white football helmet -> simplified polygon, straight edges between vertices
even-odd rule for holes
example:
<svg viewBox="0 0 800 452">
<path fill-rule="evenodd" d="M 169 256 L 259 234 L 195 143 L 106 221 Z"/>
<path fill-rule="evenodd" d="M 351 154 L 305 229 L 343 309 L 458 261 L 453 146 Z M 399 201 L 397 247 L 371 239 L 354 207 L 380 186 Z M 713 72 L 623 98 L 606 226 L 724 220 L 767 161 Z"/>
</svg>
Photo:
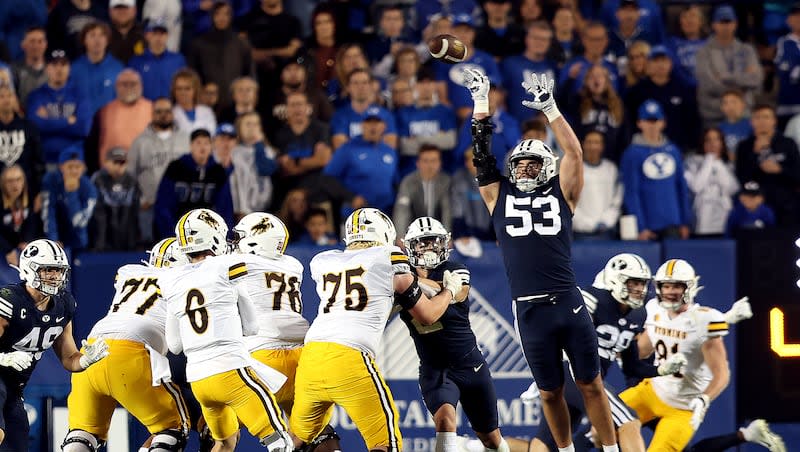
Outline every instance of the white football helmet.
<svg viewBox="0 0 800 452">
<path fill-rule="evenodd" d="M 189 263 L 189 259 L 180 249 L 179 244 L 176 238 L 172 237 L 161 240 L 155 244 L 149 252 L 149 258 L 148 262 L 150 266 L 161 268 L 170 268 L 184 265 Z"/>
<path fill-rule="evenodd" d="M 344 240 L 346 245 L 356 242 L 376 242 L 382 245 L 393 245 L 396 240 L 396 230 L 393 223 L 389 217 L 378 209 L 372 208 L 362 208 L 354 211 L 347 219 L 345 225 L 345 236 Z"/>
<path fill-rule="evenodd" d="M 626 304 L 633 308 L 637 308 L 643 306 L 647 296 L 647 288 L 652 276 L 650 268 L 644 260 L 638 255 L 627 253 L 623 253 L 612 257 L 607 263 L 603 271 L 603 284 L 605 288 L 610 291 L 612 295 L 618 302 Z M 631 279 L 645 281 L 645 288 L 643 293 L 635 297 L 628 291 L 627 282 Z"/>
<path fill-rule="evenodd" d="M 196 253 L 203 251 L 210 251 L 215 255 L 221 255 L 227 253 L 228 249 L 227 238 L 228 228 L 223 218 L 215 212 L 209 209 L 202 208 L 192 210 L 182 216 L 175 228 L 175 233 L 179 243 L 180 250 L 186 254 Z"/>
<path fill-rule="evenodd" d="M 509 158 L 508 166 L 509 174 L 509 181 L 513 184 L 520 190 L 524 192 L 530 192 L 536 188 L 545 184 L 556 175 L 557 171 L 556 163 L 558 158 L 550 148 L 543 141 L 532 139 L 527 139 L 522 141 L 513 149 Z M 536 159 L 542 161 L 542 167 L 535 179 L 525 178 L 517 179 L 516 172 L 516 167 L 519 161 L 524 159 Z"/>
<path fill-rule="evenodd" d="M 259 212 L 254 212 L 243 217 L 233 229 L 237 248 L 239 252 L 246 254 L 253 254 L 272 259 L 276 259 L 284 254 L 289 238 L 288 230 L 284 223 L 277 217 L 271 214 Z"/>
<path fill-rule="evenodd" d="M 654 278 L 656 294 L 657 294 L 659 305 L 666 309 L 677 310 L 684 304 L 692 304 L 698 292 L 703 288 L 699 286 L 699 277 L 692 266 L 684 260 L 680 259 L 670 259 L 661 265 L 658 269 Z M 661 284 L 667 282 L 680 283 L 686 286 L 683 296 L 678 302 L 672 302 L 662 299 L 661 294 Z"/>
<path fill-rule="evenodd" d="M 20 277 L 30 287 L 48 295 L 57 295 L 65 288 L 69 277 L 70 266 L 65 251 L 57 242 L 46 239 L 37 239 L 27 244 L 20 255 L 18 268 Z M 43 280 L 42 272 L 53 270 L 58 271 L 56 276 L 48 275 Z"/>
<path fill-rule="evenodd" d="M 429 269 L 433 269 L 442 263 L 448 260 L 450 253 L 450 247 L 449 247 L 451 235 L 439 221 L 431 217 L 421 217 L 414 220 L 409 227 L 403 240 L 403 243 L 410 262 L 414 266 Z"/>
</svg>

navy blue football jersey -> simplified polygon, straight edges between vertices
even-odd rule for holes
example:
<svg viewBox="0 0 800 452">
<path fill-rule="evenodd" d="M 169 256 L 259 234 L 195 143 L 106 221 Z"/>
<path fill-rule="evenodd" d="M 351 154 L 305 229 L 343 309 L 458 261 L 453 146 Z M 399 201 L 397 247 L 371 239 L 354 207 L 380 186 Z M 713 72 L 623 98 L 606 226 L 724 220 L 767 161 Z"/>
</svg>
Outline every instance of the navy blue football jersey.
<svg viewBox="0 0 800 452">
<path fill-rule="evenodd" d="M 492 216 L 493 225 L 502 253 L 507 274 L 510 284 L 512 297 L 518 301 L 531 301 L 530 296 L 542 294 L 567 291 L 577 286 L 571 263 L 572 221 L 572 212 L 567 204 L 559 184 L 559 176 L 555 176 L 546 184 L 528 193 L 519 190 L 505 178 L 500 181 L 499 195 Z"/>
<path fill-rule="evenodd" d="M 601 373 L 604 378 L 609 368 L 615 361 L 618 355 L 635 343 L 635 336 L 643 331 L 647 314 L 645 308 L 630 309 L 623 314 L 623 306 L 614 298 L 609 290 L 590 287 L 582 290 L 584 301 L 595 325 L 598 339 L 598 351 L 601 361 Z"/>
<path fill-rule="evenodd" d="M 458 366 L 470 366 L 481 362 L 483 358 L 477 346 L 477 342 L 469 321 L 469 299 L 463 302 L 451 304 L 437 322 L 431 325 L 425 326 L 418 322 L 406 310 L 400 311 L 401 318 L 407 326 L 413 339 L 421 364 L 435 367 Z M 447 261 L 430 270 L 427 278 L 441 284 L 445 270 L 460 273 L 465 284 L 469 286 L 469 271 L 463 264 L 451 261 Z"/>
<path fill-rule="evenodd" d="M 17 371 L 7 367 L 0 367 L 0 376 L 10 388 L 13 387 L 24 388 L 43 352 L 50 348 L 73 318 L 76 308 L 76 302 L 73 296 L 67 292 L 52 296 L 47 310 L 41 311 L 36 308 L 34 300 L 25 289 L 25 282 L 11 285 L 0 287 L 0 316 L 6 319 L 9 323 L 0 339 L 0 352 L 24 351 L 32 353 L 34 357 L 34 362 L 30 367 L 22 371 Z"/>
</svg>

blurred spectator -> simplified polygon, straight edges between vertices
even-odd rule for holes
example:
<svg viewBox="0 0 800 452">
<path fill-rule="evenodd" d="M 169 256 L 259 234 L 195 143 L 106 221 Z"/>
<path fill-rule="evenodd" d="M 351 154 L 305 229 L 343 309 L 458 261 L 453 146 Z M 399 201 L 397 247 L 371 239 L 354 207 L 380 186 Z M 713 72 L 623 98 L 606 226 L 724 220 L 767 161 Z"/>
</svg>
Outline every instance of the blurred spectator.
<svg viewBox="0 0 800 452">
<path fill-rule="evenodd" d="M 110 33 L 108 25 L 100 22 L 92 22 L 84 27 L 80 36 L 86 53 L 73 62 L 70 73 L 70 81 L 78 87 L 83 98 L 88 102 L 91 116 L 95 114 L 98 110 L 115 98 L 114 80 L 124 68 L 123 64 L 107 52 Z"/>
<path fill-rule="evenodd" d="M 265 211 L 269 206 L 272 199 L 273 186 L 271 176 L 277 169 L 276 159 L 277 151 L 267 143 L 261 124 L 260 116 L 254 112 L 239 115 L 236 121 L 237 134 L 239 142 L 232 152 L 233 171 L 230 182 L 234 213 L 234 217 L 238 219 L 250 213 L 258 211 Z"/>
<path fill-rule="evenodd" d="M 73 145 L 64 149 L 59 153 L 58 162 L 58 169 L 47 172 L 42 182 L 42 220 L 46 238 L 60 242 L 66 247 L 75 250 L 85 249 L 89 246 L 88 226 L 93 214 L 97 199 L 97 192 L 90 180 L 85 174 L 85 166 L 83 162 L 83 152 L 79 145 Z"/>
<path fill-rule="evenodd" d="M 476 30 L 475 47 L 485 51 L 499 59 L 521 53 L 525 48 L 525 29 L 513 22 L 510 14 L 512 6 L 511 0 L 486 0 L 483 4 L 486 16 L 486 23 Z"/>
<path fill-rule="evenodd" d="M 111 34 L 109 44 L 109 52 L 117 59 L 126 65 L 134 55 L 141 55 L 145 49 L 144 31 L 142 26 L 136 22 L 137 8 L 135 0 L 110 0 L 109 5 L 109 13 L 111 28 Z"/>
<path fill-rule="evenodd" d="M 664 110 L 666 121 L 665 135 L 684 152 L 695 149 L 700 135 L 700 121 L 694 88 L 681 78 L 673 76 L 673 62 L 664 46 L 655 46 L 650 51 L 647 67 L 648 76 L 641 80 L 626 93 L 626 107 L 628 112 L 635 112 L 645 100 L 650 99 L 657 100 Z M 629 122 L 633 124 L 632 118 L 628 118 Z"/>
<path fill-rule="evenodd" d="M 182 34 L 182 25 L 181 21 L 182 9 L 181 0 L 144 0 L 144 4 L 142 8 L 142 20 L 146 23 L 159 19 L 166 25 L 168 38 L 166 47 L 170 52 L 179 52 Z"/>
<path fill-rule="evenodd" d="M 210 82 L 203 84 L 201 89 L 199 99 L 199 104 L 209 107 L 216 116 L 217 114 L 219 97 L 220 93 L 219 87 L 216 83 Z"/>
<path fill-rule="evenodd" d="M 469 91 L 463 86 L 463 68 L 468 67 L 480 69 L 489 78 L 491 82 L 497 84 L 502 83 L 502 77 L 494 58 L 489 54 L 473 46 L 476 32 L 474 22 L 470 16 L 462 14 L 454 17 L 452 32 L 469 50 L 465 61 L 455 64 L 449 64 L 439 61 L 434 61 L 434 66 L 438 80 L 446 82 L 446 95 L 451 105 L 455 110 L 459 121 L 465 120 L 471 113 L 473 105 Z"/>
<path fill-rule="evenodd" d="M 423 30 L 431 22 L 440 17 L 465 15 L 477 20 L 482 17 L 480 8 L 476 0 L 455 0 L 451 1 L 420 1 L 416 2 L 417 30 Z"/>
<path fill-rule="evenodd" d="M 284 11 L 283 0 L 263 0 L 239 20 L 237 28 L 242 33 L 246 35 L 252 48 L 251 55 L 257 69 L 257 77 L 260 85 L 269 86 L 277 80 L 277 76 L 284 65 L 291 59 L 295 57 L 298 51 L 302 46 L 302 28 L 298 19 Z"/>
<path fill-rule="evenodd" d="M 394 79 L 390 84 L 390 97 L 388 100 L 387 108 L 390 108 L 395 111 L 402 108 L 414 105 L 414 100 L 415 94 L 412 85 L 412 80 L 406 79 Z"/>
<path fill-rule="evenodd" d="M 739 143 L 752 135 L 753 131 L 750 117 L 747 113 L 747 107 L 742 92 L 737 89 L 732 89 L 723 93 L 721 100 L 721 110 L 724 116 L 718 127 L 724 133 L 726 147 L 734 158 Z"/>
<path fill-rule="evenodd" d="M 172 81 L 171 92 L 173 98 L 175 102 L 173 109 L 173 113 L 175 122 L 179 128 L 189 133 L 199 129 L 204 129 L 208 131 L 216 130 L 217 123 L 215 115 L 211 108 L 207 106 L 199 104 L 199 99 L 201 87 L 201 82 L 196 72 L 187 68 L 183 68 L 176 73 Z"/>
<path fill-rule="evenodd" d="M 739 185 L 728 157 L 728 150 L 725 145 L 723 133 L 718 128 L 709 128 L 703 133 L 702 148 L 702 154 L 694 154 L 688 157 L 685 162 L 685 176 L 687 184 L 693 195 L 694 234 L 698 236 L 720 236 L 724 234 L 727 220 L 732 207 L 732 199 L 739 189 Z"/>
<path fill-rule="evenodd" d="M 386 212 L 390 211 L 395 200 L 395 185 L 397 181 L 397 159 L 395 150 L 382 140 L 386 127 L 383 112 L 370 107 L 365 113 L 360 134 L 346 142 L 334 152 L 333 157 L 324 169 L 324 173 L 339 179 L 348 190 L 361 196 L 367 200 L 368 205 Z"/>
<path fill-rule="evenodd" d="M 229 175 L 234 171 L 233 162 L 233 150 L 237 144 L 237 134 L 236 127 L 230 123 L 221 123 L 217 129 L 213 141 L 213 158 L 226 170 Z"/>
<path fill-rule="evenodd" d="M 329 81 L 327 88 L 327 95 L 334 108 L 338 108 L 345 105 L 349 102 L 350 93 L 347 92 L 346 87 L 349 74 L 356 69 L 365 69 L 371 71 L 365 53 L 359 44 L 351 43 L 342 45 L 339 49 L 335 58 L 335 70 L 336 78 Z"/>
<path fill-rule="evenodd" d="M 128 152 L 128 160 L 127 171 L 135 177 L 141 190 L 139 220 L 139 226 L 142 242 L 148 245 L 153 242 L 153 206 L 155 202 L 158 187 L 164 173 L 170 163 L 190 151 L 189 135 L 187 131 L 178 129 L 174 122 L 172 101 L 167 98 L 160 98 L 153 101 L 152 121 L 148 127 L 134 140 Z"/>
<path fill-rule="evenodd" d="M 362 134 L 362 124 L 368 115 L 379 115 L 383 124 L 382 141 L 392 148 L 397 148 L 397 131 L 393 115 L 388 110 L 375 104 L 376 94 L 371 83 L 373 79 L 369 71 L 365 69 L 356 69 L 349 74 L 347 81 L 347 89 L 350 94 L 350 102 L 344 106 L 336 110 L 331 120 L 332 143 L 334 151 L 347 142 Z"/>
<path fill-rule="evenodd" d="M 518 21 L 526 28 L 535 21 L 546 20 L 542 5 L 542 0 L 520 0 L 517 11 Z"/>
<path fill-rule="evenodd" d="M 167 50 L 168 34 L 168 26 L 162 19 L 154 19 L 149 21 L 145 31 L 145 39 L 148 46 L 142 54 L 131 58 L 128 65 L 139 73 L 142 77 L 143 93 L 144 97 L 150 100 L 169 96 L 169 88 L 174 75 L 178 70 L 187 65 L 183 55 Z"/>
<path fill-rule="evenodd" d="M 441 104 L 436 97 L 436 83 L 431 71 L 422 70 L 418 77 L 416 85 L 417 89 L 417 102 L 412 106 L 402 108 L 396 112 L 400 142 L 399 150 L 400 158 L 400 175 L 404 176 L 413 170 L 420 147 L 425 144 L 434 144 L 445 156 L 446 163 L 452 160 L 453 149 L 456 144 L 456 119 L 453 110 L 449 107 Z"/>
<path fill-rule="evenodd" d="M 661 11 L 661 7 L 656 0 L 639 0 L 635 2 L 638 10 L 638 18 L 637 25 L 639 29 L 646 30 L 653 38 L 652 43 L 663 43 L 666 37 L 665 28 L 665 23 Z M 623 4 L 630 3 L 629 0 L 609 0 L 602 2 L 603 5 L 600 11 L 600 17 L 605 26 L 610 30 L 614 30 L 621 25 L 617 13 Z M 581 2 L 582 4 L 591 2 Z"/>
<path fill-rule="evenodd" d="M 548 51 L 547 57 L 555 63 L 559 69 L 569 60 L 576 56 L 580 48 L 581 44 L 576 27 L 576 20 L 573 12 L 570 8 L 564 7 L 559 7 L 555 12 L 552 22 L 553 30 L 553 38 Z"/>
<path fill-rule="evenodd" d="M 196 129 L 190 135 L 190 152 L 173 161 L 169 164 L 159 185 L 154 207 L 154 220 L 158 239 L 174 235 L 174 225 L 184 213 L 197 208 L 210 208 L 222 216 L 230 228 L 233 223 L 233 209 L 228 172 L 212 158 L 211 134 L 205 129 Z"/>
<path fill-rule="evenodd" d="M 255 79 L 249 76 L 245 76 L 234 79 L 230 86 L 230 91 L 232 95 L 232 104 L 222 110 L 218 118 L 219 122 L 224 123 L 234 123 L 240 115 L 256 111 L 256 107 L 259 100 L 259 86 Z"/>
<path fill-rule="evenodd" d="M 508 56 L 500 63 L 503 85 L 508 89 L 510 99 L 523 99 L 528 95 L 521 83 L 531 74 L 547 74 L 549 79 L 556 80 L 558 71 L 557 64 L 546 57 L 553 38 L 553 33 L 548 24 L 542 20 L 529 24 L 524 40 L 525 48 L 523 53 L 519 55 Z M 518 122 L 522 122 L 531 117 L 535 112 L 516 101 L 508 105 L 508 111 Z"/>
<path fill-rule="evenodd" d="M 442 160 L 441 151 L 434 145 L 424 145 L 420 148 L 417 160 L 417 170 L 403 178 L 399 186 L 393 213 L 393 220 L 399 236 L 404 236 L 408 227 L 414 219 L 423 216 L 428 216 L 440 220 L 447 230 L 452 230 L 452 218 L 449 193 L 450 189 L 450 177 L 442 172 Z"/>
<path fill-rule="evenodd" d="M 621 93 L 624 94 L 632 87 L 642 80 L 647 77 L 647 64 L 651 49 L 650 45 L 644 41 L 636 41 L 628 46 L 626 57 L 622 59 L 618 60 L 618 66 L 621 74 L 624 74 L 620 89 Z"/>
<path fill-rule="evenodd" d="M 92 241 L 91 248 L 97 251 L 130 251 L 136 249 L 138 236 L 140 196 L 140 192 L 136 178 L 126 171 L 127 161 L 127 151 L 119 146 L 109 150 L 105 155 L 103 167 L 92 176 L 91 180 L 97 190 L 97 202 L 92 220 Z"/>
<path fill-rule="evenodd" d="M 624 104 L 612 85 L 608 69 L 601 65 L 593 65 L 586 73 L 583 86 L 575 96 L 571 96 L 567 111 L 573 119 L 574 123 L 580 124 L 577 129 L 579 137 L 591 130 L 598 131 L 605 136 L 604 151 L 603 156 L 616 163 L 619 162 L 621 151 L 626 142 L 623 130 L 624 120 Z"/>
<path fill-rule="evenodd" d="M 797 114 L 789 121 L 786 127 L 784 134 L 787 137 L 793 139 L 796 144 L 800 147 L 800 114 Z"/>
<path fill-rule="evenodd" d="M 725 232 L 725 237 L 735 237 L 739 230 L 750 229 L 762 229 L 776 225 L 775 213 L 772 208 L 765 203 L 764 194 L 758 182 L 750 181 L 745 183 L 737 198 L 729 217 L 728 216 Z"/>
<path fill-rule="evenodd" d="M 298 188 L 289 191 L 280 208 L 277 215 L 285 224 L 289 232 L 290 242 L 295 242 L 302 236 L 305 230 L 304 224 L 306 215 L 309 210 L 309 204 L 307 198 L 307 193 L 303 188 Z"/>
<path fill-rule="evenodd" d="M 264 107 L 259 109 L 263 112 L 270 138 L 274 138 L 274 132 L 284 124 L 286 117 L 286 96 L 290 93 L 305 92 L 312 107 L 312 115 L 317 119 L 324 122 L 330 121 L 333 115 L 333 109 L 323 92 L 314 86 L 308 84 L 307 70 L 304 66 L 296 62 L 290 62 L 282 69 L 280 77 L 281 85 L 275 90 L 274 86 L 265 93 L 261 93 L 261 97 Z"/>
<path fill-rule="evenodd" d="M 46 70 L 48 80 L 46 84 L 36 89 L 29 94 L 26 110 L 27 116 L 36 126 L 40 132 L 44 161 L 53 168 L 58 162 L 60 152 L 72 145 L 82 146 L 83 140 L 88 134 L 91 123 L 92 115 L 88 101 L 82 96 L 77 86 L 69 82 L 70 70 L 70 64 L 64 50 L 54 49 L 48 55 Z"/>
<path fill-rule="evenodd" d="M 494 241 L 495 237 L 491 217 L 480 195 L 476 177 L 477 172 L 473 163 L 472 155 L 474 151 L 469 147 L 465 153 L 464 166 L 454 173 L 451 182 L 451 208 L 453 225 L 452 234 L 454 241 L 467 241 L 471 239 Z"/>
<path fill-rule="evenodd" d="M 493 128 L 493 132 L 491 144 L 491 151 L 495 156 L 500 169 L 505 175 L 506 169 L 504 163 L 507 155 L 519 141 L 521 134 L 519 124 L 505 109 L 505 92 L 502 88 L 492 85 L 489 92 L 489 111 Z M 464 121 L 459 131 L 456 148 L 453 157 L 450 162 L 451 171 L 461 167 L 466 149 L 472 145 L 470 121 Z"/>
<path fill-rule="evenodd" d="M 16 113 L 14 109 L 15 105 L 14 93 L 8 84 L 0 84 L 0 169 L 18 164 L 25 173 L 26 184 L 32 200 L 38 193 L 40 188 L 41 178 L 44 172 L 44 165 L 39 135 L 38 131 L 32 122 Z"/>
<path fill-rule="evenodd" d="M 276 201 L 273 205 L 280 205 L 286 192 L 290 189 L 302 185 L 306 186 L 315 185 L 311 179 L 317 179 L 331 158 L 330 129 L 326 124 L 311 117 L 311 106 L 308 101 L 308 97 L 304 92 L 289 93 L 286 99 L 286 122 L 275 134 L 274 144 L 278 149 L 278 164 L 280 168 L 275 193 Z"/>
<path fill-rule="evenodd" d="M 758 182 L 764 194 L 767 204 L 775 209 L 778 223 L 782 225 L 794 225 L 800 223 L 800 212 L 798 212 L 798 203 L 797 190 L 800 185 L 800 152 L 796 143 L 792 140 L 781 135 L 777 130 L 777 117 L 773 106 L 761 104 L 754 107 L 751 119 L 754 135 L 739 143 L 736 154 L 736 175 L 741 183 L 752 181 Z"/>
<path fill-rule="evenodd" d="M 129 149 L 136 138 L 142 133 L 152 120 L 152 102 L 142 97 L 142 82 L 138 73 L 132 69 L 125 69 L 117 76 L 115 84 L 117 98 L 103 107 L 93 116 L 92 127 L 84 145 L 84 149 L 86 153 L 86 162 L 89 172 L 93 172 L 104 165 L 106 152 L 111 148 L 120 147 L 125 150 Z"/>
<path fill-rule="evenodd" d="M 796 2 L 790 9 L 786 22 L 790 28 L 790 33 L 780 38 L 776 44 L 777 51 L 774 62 L 777 69 L 779 86 L 777 111 L 779 120 L 779 129 L 783 130 L 783 127 L 793 115 L 800 114 L 800 2 Z"/>
<path fill-rule="evenodd" d="M 307 210 L 305 221 L 305 231 L 298 239 L 295 243 L 306 245 L 329 246 L 336 245 L 339 241 L 337 236 L 330 231 L 328 215 L 326 210 L 318 207 L 313 207 Z"/>
<path fill-rule="evenodd" d="M 374 75 L 379 77 L 386 78 L 390 84 L 397 80 L 403 80 L 409 83 L 410 87 L 413 88 L 416 82 L 416 76 L 421 66 L 421 60 L 415 48 L 411 46 L 406 46 L 398 50 L 393 60 L 391 65 L 384 65 L 384 68 L 376 67 L 374 71 Z"/>
<path fill-rule="evenodd" d="M 392 66 L 396 55 L 399 50 L 407 45 L 413 45 L 413 41 L 405 24 L 405 20 L 402 8 L 398 5 L 393 5 L 389 4 L 381 9 L 380 16 L 376 33 L 365 38 L 365 51 L 369 62 L 371 66 Z"/>
<path fill-rule="evenodd" d="M 617 225 L 621 212 L 623 197 L 623 190 L 618 169 L 615 163 L 603 157 L 605 143 L 603 133 L 598 131 L 590 131 L 584 135 L 582 144 L 583 156 L 584 185 L 574 212 L 573 221 L 573 232 L 576 239 L 615 240 L 616 236 Z"/>
<path fill-rule="evenodd" d="M 21 44 L 28 30 L 32 27 L 43 27 L 47 20 L 48 7 L 45 2 L 41 2 L 26 0 L 5 0 L 0 3 L 0 41 L 4 41 L 10 53 L 8 61 L 13 61 L 22 57 L 22 51 Z"/>
<path fill-rule="evenodd" d="M 6 262 L 11 265 L 18 265 L 19 252 L 31 241 L 41 237 L 42 229 L 40 213 L 36 208 L 33 199 L 37 194 L 29 190 L 23 170 L 19 165 L 12 165 L 4 168 L 0 174 L 0 190 L 2 194 L 3 208 L 0 226 L 0 251 L 5 257 Z"/>
<path fill-rule="evenodd" d="M 691 86 L 696 88 L 697 80 L 695 76 L 696 70 L 696 52 L 706 43 L 707 39 L 705 31 L 705 17 L 699 5 L 693 4 L 688 6 L 680 13 L 679 20 L 679 34 L 669 39 L 669 46 L 676 59 L 676 67 L 677 75 Z"/>
<path fill-rule="evenodd" d="M 661 104 L 652 100 L 647 100 L 639 108 L 637 125 L 642 133 L 634 135 L 631 145 L 624 151 L 621 161 L 621 170 L 623 178 L 625 212 L 636 216 L 640 240 L 648 240 L 668 238 L 690 238 L 691 207 L 689 201 L 689 192 L 684 175 L 681 151 L 662 134 L 665 126 L 665 118 Z"/>
<path fill-rule="evenodd" d="M 314 86 L 326 92 L 330 80 L 336 77 L 335 67 L 336 63 L 336 56 L 339 49 L 335 18 L 327 3 L 321 3 L 316 6 L 311 17 L 312 30 L 311 35 L 306 44 L 306 64 L 311 65 L 310 78 Z"/>
<path fill-rule="evenodd" d="M 108 2 L 104 0 L 59 0 L 48 14 L 47 29 L 47 40 L 52 45 L 64 50 L 68 59 L 75 59 L 80 55 L 81 43 L 79 36 L 85 25 L 98 21 L 107 22 L 109 18 L 108 13 Z"/>
<path fill-rule="evenodd" d="M 704 63 L 696 66 L 696 75 L 698 83 L 697 97 L 701 117 L 706 125 L 714 125 L 723 119 L 720 107 L 722 93 L 733 88 L 741 90 L 748 106 L 752 106 L 754 97 L 763 82 L 764 74 L 755 50 L 751 45 L 739 41 L 735 36 L 737 25 L 736 15 L 730 6 L 722 5 L 716 9 L 711 20 L 714 33 L 697 52 L 696 59 Z"/>
<path fill-rule="evenodd" d="M 636 0 L 620 0 L 615 15 L 617 22 L 616 26 L 609 24 L 609 43 L 607 52 L 611 57 L 616 59 L 620 73 L 625 72 L 625 70 L 630 64 L 630 48 L 635 42 L 640 41 L 649 45 L 656 45 L 661 44 L 663 36 L 658 35 L 659 30 L 640 27 L 638 23 L 640 18 L 639 2 Z M 641 59 L 646 60 L 647 51 Z"/>
<path fill-rule="evenodd" d="M 604 57 L 609 41 L 606 29 L 602 24 L 594 22 L 586 25 L 581 34 L 581 41 L 583 48 L 583 53 L 576 56 L 567 62 L 561 70 L 558 83 L 559 87 L 558 91 L 562 96 L 578 92 L 583 85 L 585 76 L 589 68 L 594 65 L 603 65 L 608 71 L 613 87 L 618 93 L 621 83 L 618 79 L 617 65 Z"/>
<path fill-rule="evenodd" d="M 212 29 L 206 33 L 194 38 L 188 56 L 189 65 L 196 70 L 203 81 L 216 83 L 220 88 L 220 103 L 223 108 L 228 107 L 231 103 L 231 95 L 229 91 L 231 84 L 236 78 L 253 75 L 253 66 L 250 47 L 248 43 L 237 35 L 232 28 L 232 10 L 229 3 L 217 1 L 212 6 Z"/>
<path fill-rule="evenodd" d="M 23 57 L 12 64 L 12 71 L 14 82 L 16 86 L 19 103 L 24 106 L 27 102 L 27 97 L 30 92 L 46 83 L 47 77 L 45 70 L 45 53 L 48 45 L 45 28 L 36 26 L 27 30 L 21 43 L 21 47 L 24 53 Z"/>
<path fill-rule="evenodd" d="M 548 126 L 548 122 L 543 114 L 541 113 L 525 121 L 521 124 L 522 140 L 529 139 L 536 139 L 542 141 L 551 148 L 559 159 L 563 157 L 563 153 L 558 147 L 554 135 Z M 504 166 L 507 166 L 509 154 L 504 162 Z M 555 163 L 559 166 L 559 160 Z"/>
</svg>

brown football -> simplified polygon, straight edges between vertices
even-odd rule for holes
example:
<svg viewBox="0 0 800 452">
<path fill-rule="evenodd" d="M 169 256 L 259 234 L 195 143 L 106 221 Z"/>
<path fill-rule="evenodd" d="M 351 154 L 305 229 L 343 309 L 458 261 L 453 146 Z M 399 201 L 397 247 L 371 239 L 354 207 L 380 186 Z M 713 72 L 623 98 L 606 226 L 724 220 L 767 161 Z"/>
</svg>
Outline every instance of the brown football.
<svg viewBox="0 0 800 452">
<path fill-rule="evenodd" d="M 461 62 L 467 58 L 468 50 L 465 44 L 453 35 L 447 34 L 443 34 L 431 38 L 428 42 L 429 51 L 433 58 L 446 63 L 453 64 Z"/>
</svg>

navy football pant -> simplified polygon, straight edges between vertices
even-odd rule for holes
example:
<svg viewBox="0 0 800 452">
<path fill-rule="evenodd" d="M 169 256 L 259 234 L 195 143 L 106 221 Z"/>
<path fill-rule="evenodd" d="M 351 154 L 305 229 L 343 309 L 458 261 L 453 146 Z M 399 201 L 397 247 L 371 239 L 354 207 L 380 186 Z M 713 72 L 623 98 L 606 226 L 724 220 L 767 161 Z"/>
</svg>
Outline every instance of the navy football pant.
<svg viewBox="0 0 800 452">
<path fill-rule="evenodd" d="M 584 382 L 591 382 L 600 373 L 600 363 L 598 353 L 598 343 L 595 328 L 584 304 L 582 296 L 577 287 L 568 291 L 551 294 L 535 301 L 516 301 L 513 306 L 515 314 L 516 326 L 520 339 L 523 352 L 538 386 L 541 390 L 551 391 L 563 386 L 565 379 L 562 363 L 563 349 L 572 363 L 575 379 Z"/>
<path fill-rule="evenodd" d="M 485 362 L 481 362 L 476 365 L 462 368 L 435 368 L 431 366 L 421 365 L 419 383 L 424 402 L 432 415 L 445 403 L 450 404 L 455 407 L 461 402 L 464 413 L 470 422 L 473 430 L 480 433 L 489 433 L 498 428 L 497 398 L 494 386 L 488 366 Z"/>
<path fill-rule="evenodd" d="M 0 417 L 0 428 L 5 432 L 5 437 L 2 444 L 0 444 L 0 452 L 27 452 L 29 440 L 29 426 L 27 414 L 24 407 L 24 402 L 21 395 L 17 391 L 9 390 L 4 380 L 0 379 L 0 402 L 3 408 Z"/>
</svg>

